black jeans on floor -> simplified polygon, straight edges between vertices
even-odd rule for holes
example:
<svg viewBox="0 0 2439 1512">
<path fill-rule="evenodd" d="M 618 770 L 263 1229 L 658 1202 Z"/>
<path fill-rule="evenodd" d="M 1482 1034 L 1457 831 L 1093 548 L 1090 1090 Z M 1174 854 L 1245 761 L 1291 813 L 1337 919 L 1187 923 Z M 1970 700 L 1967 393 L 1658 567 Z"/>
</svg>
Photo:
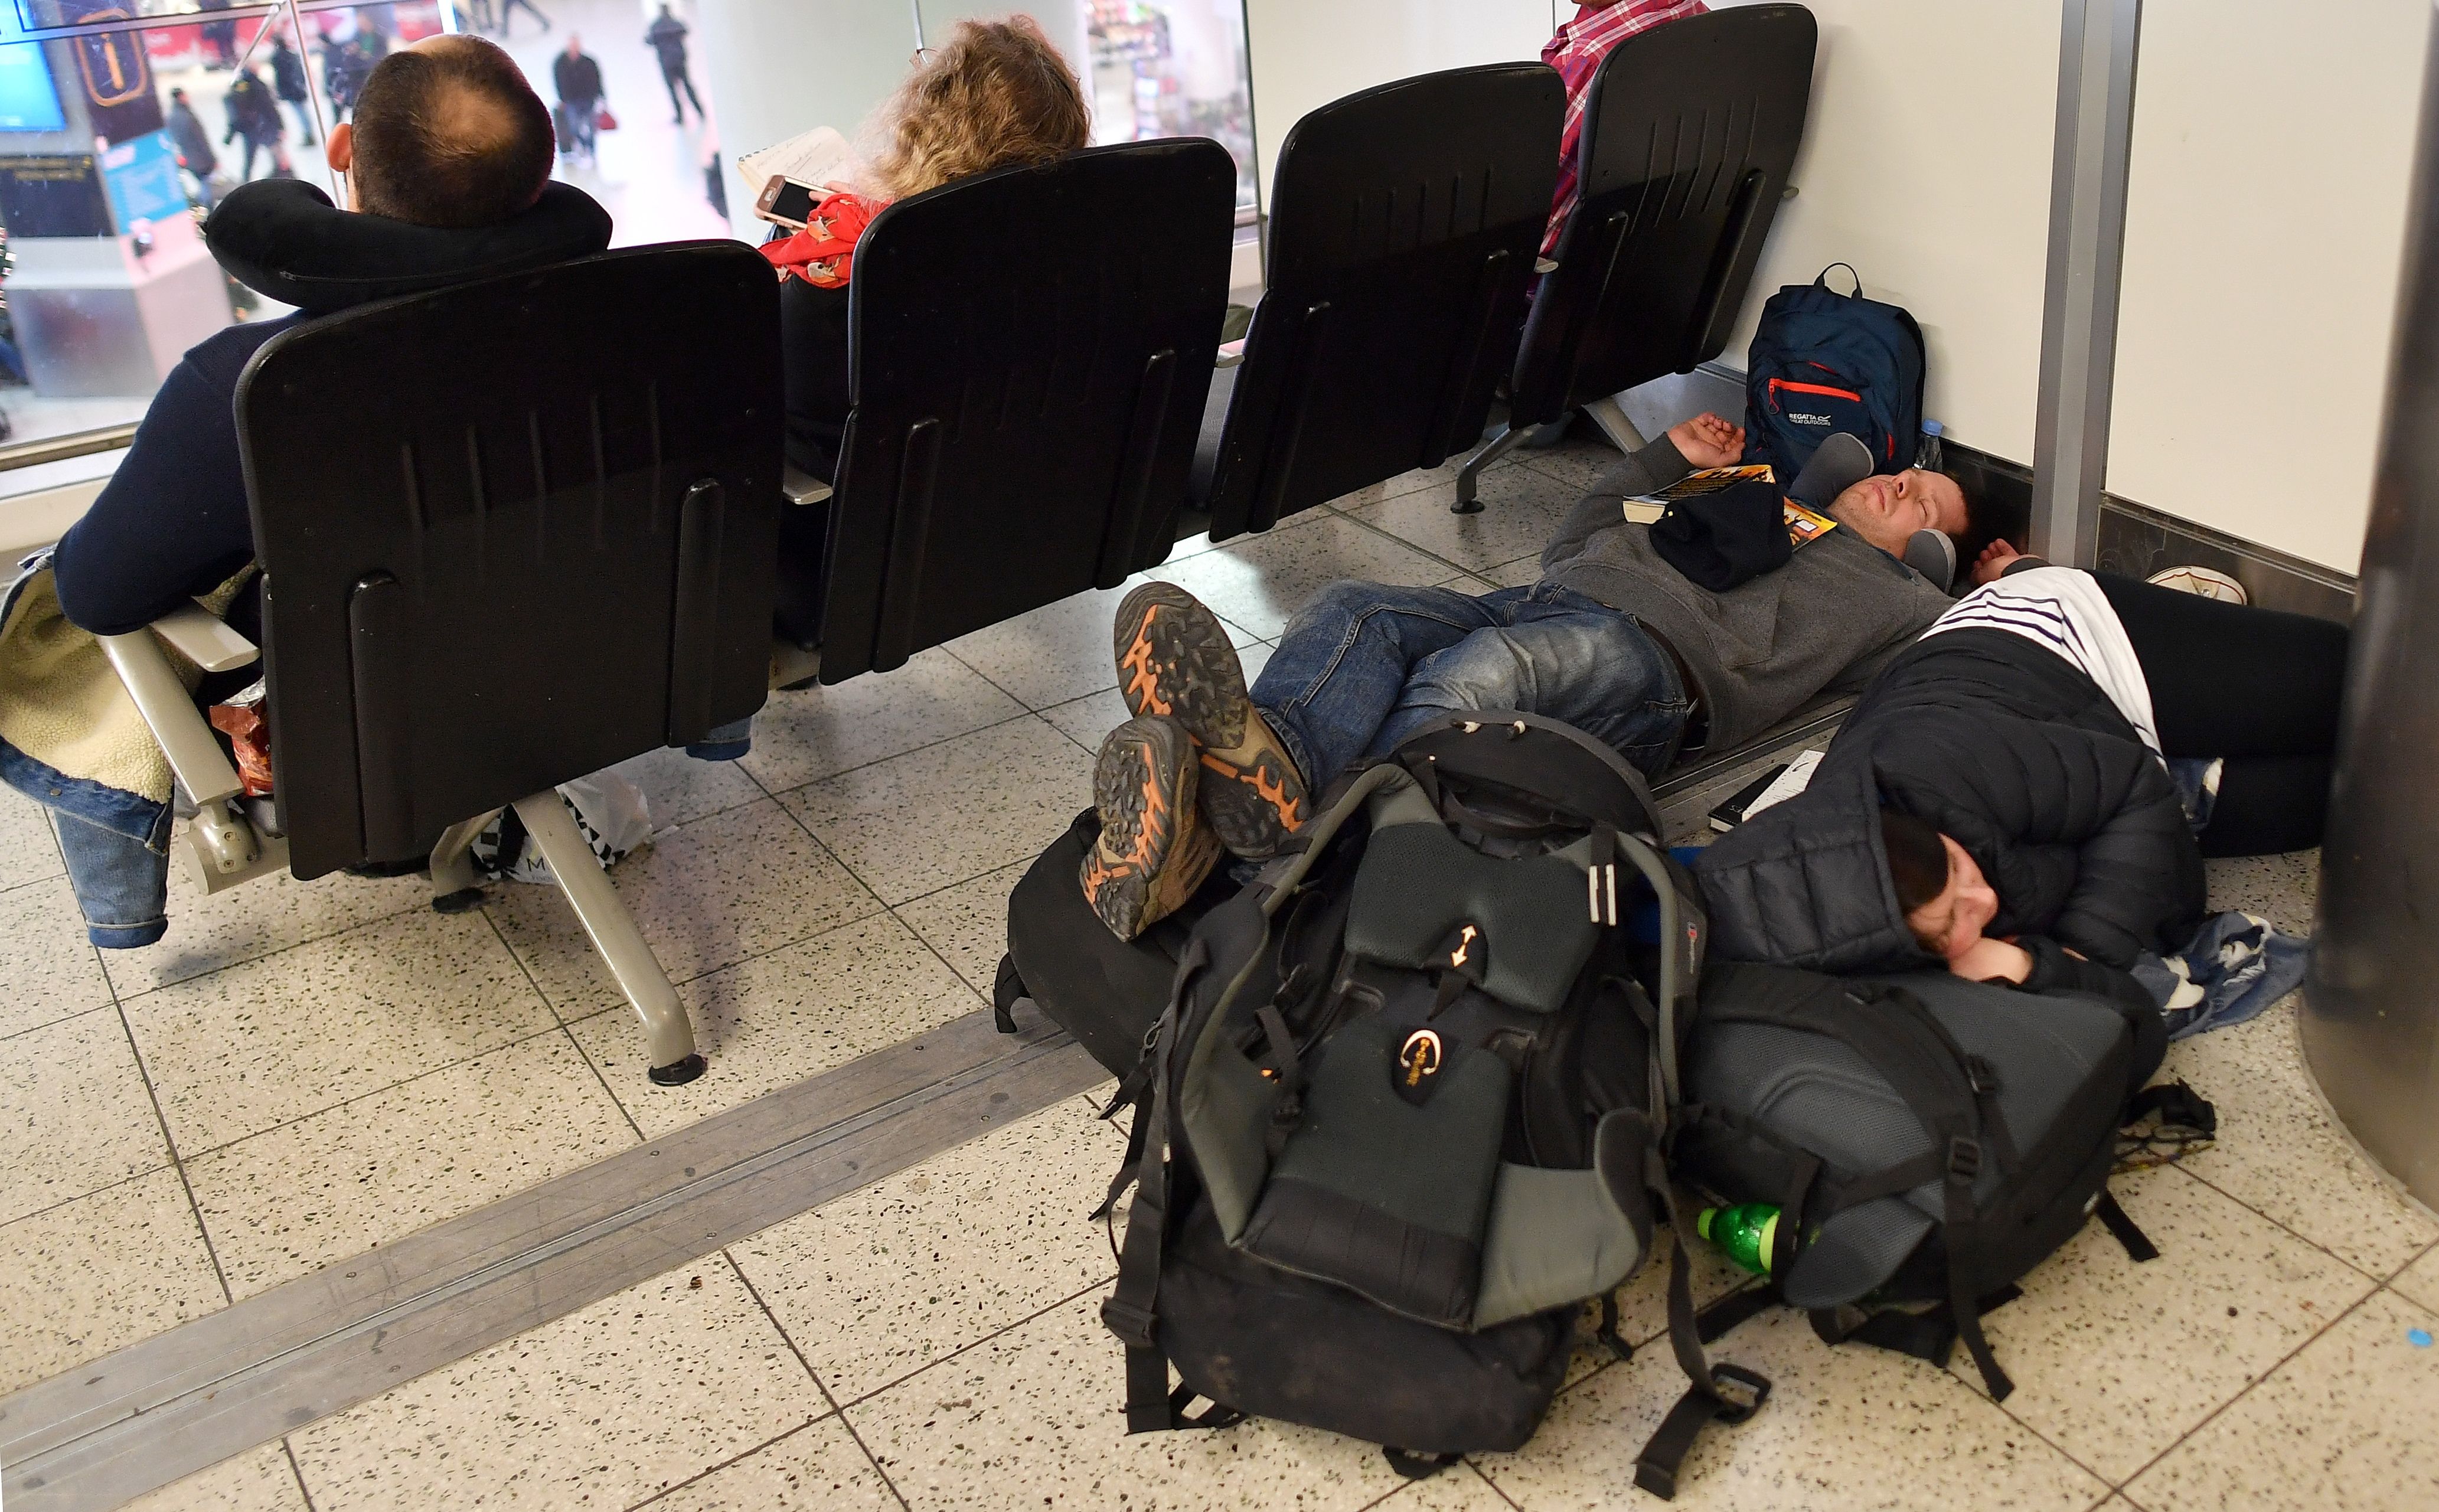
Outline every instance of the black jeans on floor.
<svg viewBox="0 0 2439 1512">
<path fill-rule="evenodd" d="M 2319 845 L 2324 825 L 2350 631 L 2347 627 L 2309 616 L 2230 604 L 2108 574 L 2093 575 L 2125 627 L 2149 687 L 2158 732 L 2166 756 L 2225 758 L 2219 793 L 2199 845 L 2205 857 L 2247 856 L 2305 849 Z"/>
</svg>

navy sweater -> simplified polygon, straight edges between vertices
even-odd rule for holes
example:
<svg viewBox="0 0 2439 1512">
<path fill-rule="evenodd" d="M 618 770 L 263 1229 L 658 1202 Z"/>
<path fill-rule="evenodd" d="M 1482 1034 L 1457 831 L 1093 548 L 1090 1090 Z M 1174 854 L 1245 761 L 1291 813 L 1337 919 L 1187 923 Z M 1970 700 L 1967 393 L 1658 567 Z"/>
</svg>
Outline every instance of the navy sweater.
<svg viewBox="0 0 2439 1512">
<path fill-rule="evenodd" d="M 94 633 L 122 633 L 137 630 L 223 582 L 256 556 L 233 403 L 238 381 L 250 358 L 268 341 L 304 317 L 294 316 L 232 327 L 190 349 L 157 392 L 119 468 L 87 512 L 58 543 L 52 562 L 62 608 L 71 622 Z"/>
</svg>

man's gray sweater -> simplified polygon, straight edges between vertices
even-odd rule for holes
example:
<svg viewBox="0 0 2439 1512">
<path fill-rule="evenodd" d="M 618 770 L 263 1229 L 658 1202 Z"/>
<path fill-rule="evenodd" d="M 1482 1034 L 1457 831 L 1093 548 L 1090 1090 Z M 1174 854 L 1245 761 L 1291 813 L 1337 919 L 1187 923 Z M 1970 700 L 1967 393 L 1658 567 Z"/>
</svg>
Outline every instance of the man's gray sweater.
<svg viewBox="0 0 2439 1512">
<path fill-rule="evenodd" d="M 1576 591 L 1631 616 L 1675 647 L 1692 673 L 1708 718 L 1710 747 L 1736 745 L 1778 723 L 1822 691 L 1859 689 L 1951 605 L 1951 598 L 1845 526 L 1797 549 L 1789 564 L 1717 595 L 1692 583 L 1653 551 L 1647 526 L 1624 520 L 1623 500 L 1674 483 L 1692 470 L 1665 436 L 1607 469 L 1566 518 L 1541 556 L 1542 581 Z"/>
</svg>

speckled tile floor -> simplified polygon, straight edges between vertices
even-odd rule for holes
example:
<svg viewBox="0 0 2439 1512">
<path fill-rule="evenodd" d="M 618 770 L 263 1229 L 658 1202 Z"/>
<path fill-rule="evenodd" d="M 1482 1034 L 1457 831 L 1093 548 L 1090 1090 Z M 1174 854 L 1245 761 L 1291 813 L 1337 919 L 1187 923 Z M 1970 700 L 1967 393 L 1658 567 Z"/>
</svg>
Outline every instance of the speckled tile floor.
<svg viewBox="0 0 2439 1512">
<path fill-rule="evenodd" d="M 435 916 L 423 880 L 269 879 L 205 898 L 173 875 L 169 937 L 141 952 L 98 952 L 84 942 L 52 829 L 41 809 L 0 791 L 0 1396 L 205 1312 L 909 1037 L 983 1005 L 1000 952 L 1006 896 L 1025 864 L 1088 801 L 1098 738 L 1122 718 L 1108 638 L 1116 591 L 1086 594 L 917 656 L 904 669 L 828 688 L 773 695 L 747 759 L 720 765 L 658 752 L 623 768 L 648 794 L 658 834 L 613 877 L 692 1013 L 711 1073 L 681 1090 L 650 1087 L 632 1015 L 556 889 L 509 886 L 475 915 Z M 1445 515 L 1446 471 L 1413 473 L 1229 546 L 1190 540 L 1155 575 L 1201 583 L 1223 605 L 1250 673 L 1258 669 L 1286 614 L 1322 580 L 1357 573 L 1487 589 L 1464 565 L 1509 554 L 1513 507 L 1538 531 L 1601 449 L 1576 461 L 1503 459 L 1488 514 Z M 1427 546 L 1395 540 L 1377 513 L 1411 499 L 1416 517 L 1446 517 Z"/>
<path fill-rule="evenodd" d="M 173 894 L 169 940 L 101 961 L 74 929 L 55 845 L 38 810 L 0 795 L 0 1038 L 12 1041 L 0 1104 L 0 1394 L 972 1010 L 986 1000 L 1007 888 L 1087 797 L 1092 747 L 1116 719 L 1104 595 L 1086 595 L 840 688 L 774 696 L 748 761 L 713 767 L 666 753 L 630 764 L 664 829 L 615 877 L 696 1017 L 713 1072 L 683 1092 L 649 1088 L 621 1004 L 554 892 L 516 888 L 473 916 L 433 916 L 418 882 L 262 882 L 212 900 Z M 1082 1100 L 1065 1102 L 176 1484 L 137 1504 L 159 1508 L 1251 1506 L 1526 1509 L 1629 1504 L 1631 1453 L 1675 1394 L 1665 1348 L 1615 1365 L 1588 1354 L 1535 1444 L 1407 1485 L 1363 1447 L 1273 1424 L 1130 1440 L 1120 1432 L 1118 1355 L 1095 1312 L 1113 1268 L 1090 1209 L 1121 1147 Z M 2087 1235 L 2044 1267 L 1991 1330 L 2022 1389 L 1994 1406 L 1969 1374 L 1819 1344 L 1798 1322 L 1759 1320 L 1727 1344 L 1779 1383 L 1765 1414 L 1700 1449 L 1679 1502 L 1689 1508 L 2345 1506 L 2398 1512 L 2439 1505 L 2439 1352 L 2412 1345 L 2409 1328 L 2439 1329 L 2439 1224 L 2392 1194 L 2327 1120 L 2302 1072 L 2290 1005 L 2176 1050 L 2169 1068 L 2221 1104 L 2219 1147 L 2127 1184 L 2126 1202 L 2167 1252 L 2140 1272 Z M 1485 516 L 1448 516 L 1446 476 L 1418 472 L 1230 547 L 1192 542 L 1154 575 L 1193 585 L 1229 619 L 1250 666 L 1309 591 L 1340 574 L 1484 586 L 1530 579 L 1532 539 L 1599 457 L 1587 447 L 1503 462 Z M 2315 866 L 2293 858 L 2213 865 L 2214 900 L 2308 927 Z M 1647 1276 L 1626 1300 L 1635 1332 L 1660 1332 L 1659 1294 Z"/>
</svg>

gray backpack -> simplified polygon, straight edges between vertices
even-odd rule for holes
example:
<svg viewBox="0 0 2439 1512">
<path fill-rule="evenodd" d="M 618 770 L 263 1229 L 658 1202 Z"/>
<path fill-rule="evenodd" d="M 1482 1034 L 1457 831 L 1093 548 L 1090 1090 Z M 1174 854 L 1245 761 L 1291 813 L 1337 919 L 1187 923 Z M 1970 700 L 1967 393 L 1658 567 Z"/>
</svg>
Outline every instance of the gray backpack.
<svg viewBox="0 0 2439 1512">
<path fill-rule="evenodd" d="M 1869 1343 L 1944 1364 L 1961 1339 L 1996 1400 L 2013 1389 L 1982 1333 L 1980 1315 L 2016 1295 L 2015 1282 L 2097 1216 L 2138 1262 L 2158 1254 L 2106 1191 L 2121 1125 L 2156 1112 L 2180 1125 L 2209 1128 L 2215 1112 L 2181 1085 L 2136 1091 L 2158 1066 L 2164 1043 L 2156 1009 L 2081 993 L 2038 994 L 1932 969 L 1884 978 L 1838 978 L 1783 968 L 1721 964 L 1707 971 L 1686 1055 L 1684 1094 L 1672 1142 L 1672 1167 L 1681 1180 L 1730 1202 L 1765 1201 L 1781 1207 L 1768 1286 L 1741 1292 L 1705 1313 L 1701 1332 L 1712 1339 L 1770 1304 L 1804 1309 L 1824 1341 Z"/>
<path fill-rule="evenodd" d="M 1531 1436 L 1565 1372 L 1582 1303 L 1602 1299 L 1604 1338 L 1620 1352 L 1611 1290 L 1639 1269 L 1671 1210 L 1662 1151 L 1700 961 L 1703 917 L 1692 881 L 1658 844 L 1658 821 L 1640 775 L 1605 744 L 1557 722 L 1503 712 L 1432 726 L 1360 774 L 1281 862 L 1198 922 L 1144 1060 L 1111 1106 L 1136 1108 L 1133 1141 L 1111 1200 L 1134 1184 L 1117 1285 L 1102 1315 L 1127 1346 L 1129 1432 L 1220 1425 L 1258 1414 L 1379 1442 L 1406 1474 L 1427 1473 L 1466 1451 L 1515 1450 Z M 1701 1424 L 1749 1414 L 1768 1382 L 1701 1356 L 1680 1241 L 1671 1298 L 1679 1355 L 1694 1383 L 1679 1412 L 1684 1449 Z"/>
</svg>

